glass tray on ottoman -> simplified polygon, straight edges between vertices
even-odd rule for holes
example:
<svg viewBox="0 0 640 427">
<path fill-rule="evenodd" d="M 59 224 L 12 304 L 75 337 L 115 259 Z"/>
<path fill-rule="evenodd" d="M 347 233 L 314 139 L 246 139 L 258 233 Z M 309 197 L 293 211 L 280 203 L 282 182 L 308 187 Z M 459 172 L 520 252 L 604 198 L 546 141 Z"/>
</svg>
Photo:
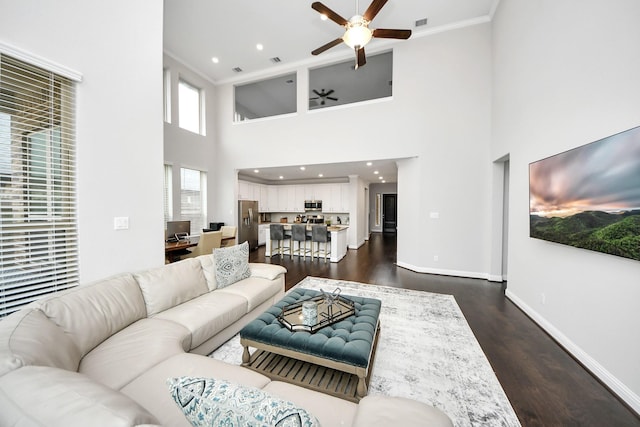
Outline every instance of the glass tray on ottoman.
<svg viewBox="0 0 640 427">
<path fill-rule="evenodd" d="M 353 301 L 338 295 L 333 300 L 332 304 L 328 304 L 324 295 L 320 295 L 310 299 L 289 305 L 285 306 L 277 318 L 286 328 L 292 331 L 304 331 L 314 333 L 323 328 L 338 322 L 355 314 L 355 305 Z M 317 311 L 316 322 L 309 324 L 303 323 L 303 304 L 310 301 L 317 303 Z"/>
</svg>

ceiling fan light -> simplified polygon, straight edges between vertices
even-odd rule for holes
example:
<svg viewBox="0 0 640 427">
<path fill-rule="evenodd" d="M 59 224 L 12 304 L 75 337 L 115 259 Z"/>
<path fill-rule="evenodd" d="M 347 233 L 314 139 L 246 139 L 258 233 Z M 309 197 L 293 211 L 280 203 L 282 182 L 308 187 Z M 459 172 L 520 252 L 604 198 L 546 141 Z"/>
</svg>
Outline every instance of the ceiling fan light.
<svg viewBox="0 0 640 427">
<path fill-rule="evenodd" d="M 373 34 L 362 17 L 354 16 L 349 22 L 343 38 L 344 43 L 354 50 L 355 47 L 362 48 L 371 40 Z"/>
</svg>

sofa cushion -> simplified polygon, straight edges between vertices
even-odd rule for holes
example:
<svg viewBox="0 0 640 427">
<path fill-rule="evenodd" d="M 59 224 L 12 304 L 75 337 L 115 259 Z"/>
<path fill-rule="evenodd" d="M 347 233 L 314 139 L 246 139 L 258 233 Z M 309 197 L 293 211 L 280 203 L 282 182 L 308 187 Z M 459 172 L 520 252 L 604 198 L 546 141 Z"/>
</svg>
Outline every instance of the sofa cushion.
<svg viewBox="0 0 640 427">
<path fill-rule="evenodd" d="M 271 264 L 263 263 L 249 263 L 249 267 L 251 272 L 251 277 L 257 277 L 264 278 L 270 280 L 275 280 L 278 276 L 283 275 L 287 272 L 286 268 L 280 265 Z"/>
<path fill-rule="evenodd" d="M 126 427 L 146 425 L 159 425 L 158 420 L 133 400 L 125 395 L 100 384 L 81 374 L 50 367 L 27 366 L 11 372 L 0 378 L 0 425 L 22 427 L 82 427 L 86 426 L 107 427 Z"/>
<path fill-rule="evenodd" d="M 170 357 L 188 350 L 190 343 L 190 332 L 183 326 L 166 320 L 156 319 L 142 319 L 110 337 L 85 356 L 80 363 L 79 371 L 100 382 L 114 389 L 119 389 L 137 377 L 146 370 Z"/>
<path fill-rule="evenodd" d="M 149 270 L 134 275 L 140 287 L 146 306 L 148 317 L 190 300 L 209 291 L 205 280 L 200 261 L 192 258 Z"/>
<path fill-rule="evenodd" d="M 270 280 L 258 277 L 251 276 L 251 277 L 244 279 L 229 286 L 215 291 L 218 293 L 228 293 L 237 295 L 247 299 L 248 307 L 247 311 L 250 311 L 278 293 L 284 289 L 284 280 Z"/>
<path fill-rule="evenodd" d="M 193 426 L 207 426 L 211 427 L 236 426 L 260 427 L 265 426 L 288 427 L 320 427 L 318 420 L 303 408 L 296 407 L 293 403 L 271 395 L 257 388 L 246 386 L 223 380 L 203 377 L 180 377 L 167 380 L 171 395 Z"/>
<path fill-rule="evenodd" d="M 72 371 L 77 371 L 81 356 L 80 351 L 68 335 L 59 327 L 46 317 L 44 313 L 39 310 L 26 308 L 8 316 L 0 322 L 0 376 L 14 369 L 29 365 L 37 365 L 55 367 Z"/>
<path fill-rule="evenodd" d="M 385 427 L 394 425 L 401 426 L 453 427 L 452 421 L 445 413 L 434 407 L 417 401 L 405 398 L 371 395 L 369 395 L 360 400 L 357 413 L 353 425 L 355 427 Z"/>
<path fill-rule="evenodd" d="M 190 348 L 195 348 L 242 317 L 247 313 L 247 301 L 244 297 L 228 293 L 222 293 L 218 290 L 200 296 L 192 300 L 166 310 L 154 316 L 154 318 L 173 321 L 187 328 L 191 334 Z"/>
<path fill-rule="evenodd" d="M 248 263 L 249 251 L 248 242 L 243 242 L 242 244 L 228 247 L 214 249 L 213 254 L 215 269 L 215 275 L 217 288 L 221 288 L 229 285 L 246 278 L 251 274 Z"/>
<path fill-rule="evenodd" d="M 182 412 L 174 402 L 167 390 L 165 382 L 169 378 L 181 376 L 202 376 L 227 380 L 254 387 L 262 388 L 270 382 L 269 378 L 244 367 L 229 364 L 209 357 L 186 353 L 172 357 L 153 367 L 123 388 L 121 392 L 129 396 L 162 421 L 164 425 L 174 427 L 187 427 L 191 425 Z"/>
<path fill-rule="evenodd" d="M 215 264 L 213 254 L 212 252 L 211 254 L 203 255 L 197 257 L 201 264 L 202 269 L 208 288 L 211 291 L 217 289 L 217 285 L 215 275 Z"/>
<path fill-rule="evenodd" d="M 107 338 L 136 321 L 146 316 L 145 305 L 139 288 L 136 282 L 130 274 L 125 274 L 97 282 L 90 285 L 84 285 L 55 294 L 35 303 L 50 319 L 64 330 L 76 344 L 82 355 L 87 353 Z"/>
</svg>

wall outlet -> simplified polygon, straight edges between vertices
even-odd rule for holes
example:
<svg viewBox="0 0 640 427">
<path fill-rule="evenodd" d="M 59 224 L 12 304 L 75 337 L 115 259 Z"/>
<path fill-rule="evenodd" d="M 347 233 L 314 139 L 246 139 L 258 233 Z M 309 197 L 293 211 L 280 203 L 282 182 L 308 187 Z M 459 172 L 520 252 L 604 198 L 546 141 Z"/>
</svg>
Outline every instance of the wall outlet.
<svg viewBox="0 0 640 427">
<path fill-rule="evenodd" d="M 129 229 L 129 218 L 127 217 L 114 217 L 114 230 L 124 230 Z"/>
<path fill-rule="evenodd" d="M 433 219 L 439 219 L 439 212 L 430 212 L 430 218 Z"/>
</svg>

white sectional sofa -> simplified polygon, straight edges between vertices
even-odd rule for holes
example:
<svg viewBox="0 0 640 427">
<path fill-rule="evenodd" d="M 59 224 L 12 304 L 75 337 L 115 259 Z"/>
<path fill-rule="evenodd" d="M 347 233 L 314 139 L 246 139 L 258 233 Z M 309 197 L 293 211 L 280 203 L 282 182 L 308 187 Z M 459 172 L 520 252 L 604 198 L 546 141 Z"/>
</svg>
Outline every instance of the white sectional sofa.
<svg viewBox="0 0 640 427">
<path fill-rule="evenodd" d="M 284 267 L 267 264 L 249 264 L 251 276 L 223 288 L 216 283 L 214 255 L 205 255 L 135 274 L 124 274 L 50 296 L 0 321 L 0 426 L 30 427 L 35 426 L 137 426 L 148 425 L 187 426 L 191 425 L 169 391 L 168 379 L 179 377 L 202 377 L 228 381 L 243 386 L 254 387 L 278 398 L 292 402 L 316 417 L 322 426 L 383 426 L 395 424 L 405 426 L 450 426 L 451 422 L 446 415 L 432 407 L 405 399 L 374 396 L 365 397 L 357 404 L 268 378 L 243 367 L 231 365 L 205 356 L 234 335 L 246 324 L 284 296 Z"/>
</svg>

